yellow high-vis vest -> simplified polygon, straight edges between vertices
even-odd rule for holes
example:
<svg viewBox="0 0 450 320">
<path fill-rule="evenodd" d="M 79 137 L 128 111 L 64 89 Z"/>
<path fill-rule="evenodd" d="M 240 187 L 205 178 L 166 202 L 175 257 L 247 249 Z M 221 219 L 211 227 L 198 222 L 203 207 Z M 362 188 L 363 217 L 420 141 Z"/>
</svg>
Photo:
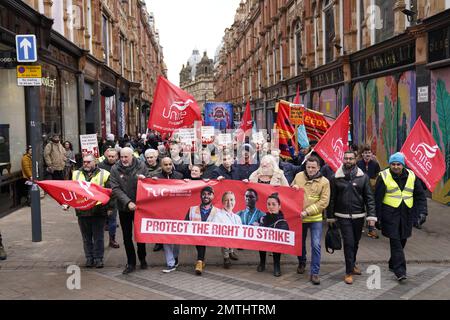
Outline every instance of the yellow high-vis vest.
<svg viewBox="0 0 450 320">
<path fill-rule="evenodd" d="M 111 174 L 107 170 L 101 169 L 100 170 L 90 181 L 92 183 L 96 184 L 100 186 L 105 187 L 105 184 Z M 72 176 L 72 180 L 77 181 L 86 181 L 85 177 L 81 170 L 77 170 L 73 172 Z M 99 202 L 95 205 L 100 205 L 103 203 Z"/>
<path fill-rule="evenodd" d="M 383 170 L 380 174 L 386 186 L 386 191 L 385 195 L 383 199 L 383 203 L 391 207 L 398 208 L 401 204 L 403 200 L 408 208 L 412 208 L 413 204 L 413 196 L 415 179 L 415 175 L 410 169 L 406 169 L 409 173 L 407 181 L 403 191 L 401 191 L 398 185 L 393 178 L 390 172 L 390 168 Z"/>
</svg>

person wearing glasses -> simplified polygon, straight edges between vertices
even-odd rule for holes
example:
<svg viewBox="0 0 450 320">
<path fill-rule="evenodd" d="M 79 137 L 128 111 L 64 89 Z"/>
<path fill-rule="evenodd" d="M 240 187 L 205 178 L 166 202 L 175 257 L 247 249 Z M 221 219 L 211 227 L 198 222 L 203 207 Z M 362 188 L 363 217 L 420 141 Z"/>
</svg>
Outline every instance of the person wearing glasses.
<svg viewBox="0 0 450 320">
<path fill-rule="evenodd" d="M 104 227 L 106 220 L 109 203 L 105 205 L 98 203 L 95 207 L 89 210 L 85 211 L 76 210 L 76 214 L 78 218 L 78 222 L 83 241 L 83 244 L 86 261 L 85 267 L 90 268 L 103 268 L 104 264 L 103 260 L 104 256 Z M 85 181 L 93 183 L 103 187 L 109 188 L 109 178 L 110 174 L 107 170 L 101 169 L 97 166 L 95 156 L 91 154 L 88 154 L 83 157 L 83 164 L 81 168 L 73 172 L 72 176 L 72 180 L 77 181 Z M 68 210 L 68 205 L 63 205 L 63 210 Z"/>
<path fill-rule="evenodd" d="M 374 196 L 370 185 L 369 178 L 356 164 L 356 154 L 353 150 L 349 150 L 344 153 L 343 164 L 337 171 L 335 175 L 330 182 L 331 191 L 330 202 L 327 214 L 327 222 L 330 224 L 337 223 L 341 231 L 344 244 L 344 251 L 346 270 L 344 281 L 347 284 L 353 284 L 353 275 L 361 275 L 361 271 L 356 265 L 356 258 L 365 218 L 367 219 L 369 226 L 374 226 L 377 220 L 375 206 Z"/>
</svg>

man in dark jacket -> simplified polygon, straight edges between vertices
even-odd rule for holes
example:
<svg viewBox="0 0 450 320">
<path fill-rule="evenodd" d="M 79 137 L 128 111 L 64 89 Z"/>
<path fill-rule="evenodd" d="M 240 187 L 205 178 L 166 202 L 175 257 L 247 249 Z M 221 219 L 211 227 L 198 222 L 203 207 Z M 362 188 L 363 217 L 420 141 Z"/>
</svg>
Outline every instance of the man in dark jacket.
<svg viewBox="0 0 450 320">
<path fill-rule="evenodd" d="M 389 260 L 389 268 L 395 275 L 398 281 L 402 281 L 407 279 L 406 272 L 406 263 L 404 250 L 407 240 L 411 235 L 415 216 L 414 209 L 418 212 L 420 225 L 426 221 L 427 211 L 426 197 L 420 181 L 411 170 L 405 168 L 404 155 L 399 152 L 392 155 L 389 160 L 389 167 L 381 172 L 377 180 L 375 195 L 377 216 L 381 225 L 382 234 L 390 239 L 390 246 L 391 256 Z"/>
<path fill-rule="evenodd" d="M 184 175 L 183 176 L 184 178 L 188 178 L 190 177 L 190 173 L 189 166 L 185 158 L 181 156 L 183 154 L 181 153 L 182 149 L 181 144 L 175 143 L 171 143 L 169 148 L 170 150 L 170 156 L 172 160 L 175 167 L 175 170 L 179 172 Z"/>
<path fill-rule="evenodd" d="M 216 179 L 220 180 L 224 179 L 233 180 L 239 180 L 239 174 L 237 170 L 233 164 L 234 160 L 232 154 L 226 152 L 223 156 L 223 163 L 212 172 L 211 179 Z"/>
<path fill-rule="evenodd" d="M 134 212 L 136 208 L 136 204 L 137 182 L 139 178 L 144 178 L 148 175 L 148 171 L 144 163 L 133 156 L 133 149 L 126 147 L 121 149 L 120 154 L 120 160 L 111 168 L 110 185 L 111 183 L 113 197 L 117 200 L 120 222 L 122 229 L 124 244 L 127 256 L 127 265 L 122 274 L 127 274 L 135 271 L 136 265 L 136 255 L 133 240 L 133 230 Z M 145 243 L 137 243 L 138 248 L 137 253 L 140 261 L 141 269 L 147 269 Z"/>
<path fill-rule="evenodd" d="M 145 164 L 146 166 L 150 177 L 158 174 L 161 172 L 161 168 L 159 164 L 159 153 L 157 150 L 153 149 L 147 149 L 144 154 L 145 158 Z"/>
<path fill-rule="evenodd" d="M 259 165 L 255 158 L 255 152 L 253 147 L 249 144 L 244 144 L 240 149 L 240 155 L 239 153 L 237 159 L 235 167 L 238 173 L 239 180 L 248 180 L 251 174 L 258 169 Z"/>
<path fill-rule="evenodd" d="M 107 213 L 107 209 L 109 209 L 109 204 L 106 205 L 98 204 L 91 209 L 86 211 L 75 210 L 78 218 L 78 222 L 83 240 L 83 244 L 86 261 L 86 267 L 90 268 L 94 267 L 99 268 L 103 268 L 104 264 L 103 260 L 104 256 L 104 229 Z M 98 168 L 96 164 L 96 159 L 91 153 L 83 157 L 83 167 L 73 172 L 72 180 L 77 181 L 85 181 L 97 184 L 103 187 L 109 187 L 109 172 L 103 169 Z M 63 205 L 63 210 L 68 210 L 68 205 Z"/>
<path fill-rule="evenodd" d="M 111 209 L 107 210 L 108 214 L 106 219 L 106 223 L 109 235 L 109 247 L 114 248 L 120 248 L 119 244 L 115 240 L 116 235 L 117 223 L 117 211 L 118 213 L 117 205 L 117 201 L 113 198 L 110 203 Z M 104 152 L 105 160 L 97 165 L 98 167 L 107 171 L 110 172 L 112 167 L 119 159 L 117 150 L 114 148 L 109 148 Z"/>
<path fill-rule="evenodd" d="M 203 148 L 201 152 L 201 162 L 204 166 L 204 172 L 202 178 L 205 179 L 212 179 L 212 177 L 213 171 L 218 167 L 211 160 L 211 154 L 208 148 Z"/>
<path fill-rule="evenodd" d="M 176 244 L 156 244 L 155 247 L 158 245 L 163 247 L 166 260 L 167 267 L 161 271 L 165 272 L 163 273 L 168 273 L 176 270 L 178 266 L 178 258 L 180 246 Z M 161 172 L 153 176 L 152 179 L 183 179 L 183 174 L 179 172 L 174 170 L 174 165 L 172 160 L 170 157 L 166 157 L 161 160 Z"/>
<path fill-rule="evenodd" d="M 337 170 L 335 176 L 330 180 L 331 194 L 329 207 L 327 213 L 327 223 L 334 223 L 336 218 L 342 234 L 344 245 L 344 252 L 346 267 L 345 283 L 349 284 L 353 283 L 352 275 L 361 275 L 361 271 L 356 265 L 356 257 L 364 223 L 364 218 L 367 217 L 368 224 L 373 226 L 377 220 L 375 209 L 374 197 L 369 182 L 369 178 L 356 165 L 356 153 L 351 150 L 344 152 L 343 166 Z"/>
</svg>

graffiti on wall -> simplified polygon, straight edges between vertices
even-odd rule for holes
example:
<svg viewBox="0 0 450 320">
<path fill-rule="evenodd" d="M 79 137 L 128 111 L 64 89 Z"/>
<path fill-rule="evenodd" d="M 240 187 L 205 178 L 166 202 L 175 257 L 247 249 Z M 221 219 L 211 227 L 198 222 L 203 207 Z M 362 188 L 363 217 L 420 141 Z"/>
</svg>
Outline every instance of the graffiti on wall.
<svg viewBox="0 0 450 320">
<path fill-rule="evenodd" d="M 431 131 L 435 140 L 439 146 L 445 157 L 446 163 L 446 171 L 442 180 L 433 193 L 433 199 L 446 204 L 450 206 L 450 123 L 450 68 L 435 70 L 431 71 Z"/>
</svg>

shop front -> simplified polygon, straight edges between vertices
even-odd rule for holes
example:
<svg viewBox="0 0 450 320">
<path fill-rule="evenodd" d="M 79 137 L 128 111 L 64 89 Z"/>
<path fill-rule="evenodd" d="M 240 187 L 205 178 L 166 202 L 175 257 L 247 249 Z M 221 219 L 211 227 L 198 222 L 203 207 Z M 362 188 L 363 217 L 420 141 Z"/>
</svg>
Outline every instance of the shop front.
<svg viewBox="0 0 450 320">
<path fill-rule="evenodd" d="M 446 160 L 446 171 L 443 178 L 436 188 L 433 194 L 433 199 L 445 204 L 450 205 L 450 25 L 449 21 L 450 9 L 436 16 L 424 21 L 424 23 L 429 24 L 428 41 L 428 63 L 426 66 L 430 71 L 430 117 L 430 127 L 434 138 L 444 155 Z M 421 94 L 424 98 L 429 93 L 425 94 L 426 89 L 421 89 Z"/>
<path fill-rule="evenodd" d="M 382 168 L 387 167 L 389 156 L 400 149 L 417 118 L 416 97 L 416 78 L 415 63 L 416 45 L 414 37 L 405 33 L 377 45 L 358 52 L 351 56 L 352 90 L 352 119 L 353 139 L 355 144 L 362 145 L 367 144 L 371 146 Z"/>
</svg>

